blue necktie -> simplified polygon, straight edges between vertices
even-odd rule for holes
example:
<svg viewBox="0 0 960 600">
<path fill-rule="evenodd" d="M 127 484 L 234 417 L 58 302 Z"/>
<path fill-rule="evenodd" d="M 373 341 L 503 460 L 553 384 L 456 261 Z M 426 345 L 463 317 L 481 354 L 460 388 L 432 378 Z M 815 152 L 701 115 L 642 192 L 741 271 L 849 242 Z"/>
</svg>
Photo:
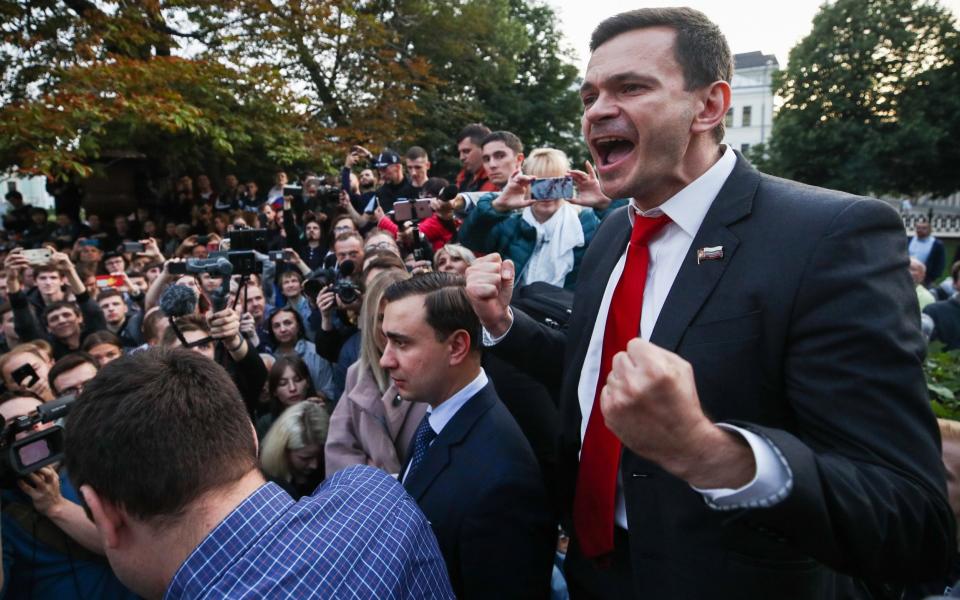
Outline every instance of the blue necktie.
<svg viewBox="0 0 960 600">
<path fill-rule="evenodd" d="M 415 433 L 410 463 L 405 479 L 410 477 L 417 468 L 423 461 L 431 443 L 437 436 L 437 434 L 431 427 L 429 421 L 429 414 L 425 414 Z"/>
</svg>

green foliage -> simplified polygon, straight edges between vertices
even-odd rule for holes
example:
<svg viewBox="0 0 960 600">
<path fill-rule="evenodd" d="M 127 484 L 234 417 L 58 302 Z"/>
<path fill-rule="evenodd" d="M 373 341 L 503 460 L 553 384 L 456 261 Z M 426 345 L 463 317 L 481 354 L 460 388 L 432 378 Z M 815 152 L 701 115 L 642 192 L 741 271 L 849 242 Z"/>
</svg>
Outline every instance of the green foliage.
<svg viewBox="0 0 960 600">
<path fill-rule="evenodd" d="M 948 194 L 960 188 L 960 169 L 956 168 L 958 153 L 955 142 L 960 132 L 960 39 L 953 19 L 946 9 L 934 3 L 917 0 L 840 0 L 824 5 L 814 19 L 811 33 L 790 51 L 789 67 L 775 75 L 774 86 L 784 103 L 775 117 L 766 155 L 755 154 L 764 170 L 799 181 L 859 193 Z"/>
<path fill-rule="evenodd" d="M 561 45 L 554 12 L 541 0 L 225 0 L 155 0 L 139 3 L 98 0 L 0 0 L 0 138 L 0 168 L 15 165 L 27 170 L 64 177 L 89 175 L 106 152 L 139 153 L 163 165 L 162 172 L 235 165 L 261 171 L 277 166 L 328 165 L 351 144 L 391 145 L 401 151 L 413 143 L 452 154 L 452 137 L 463 124 L 475 121 L 515 131 L 529 147 L 552 144 L 581 159 L 585 153 L 578 136 L 579 114 L 575 68 Z"/>
<path fill-rule="evenodd" d="M 929 347 L 924 366 L 928 389 L 934 413 L 941 418 L 960 420 L 960 350 L 946 351 L 942 343 L 934 341 Z"/>
</svg>

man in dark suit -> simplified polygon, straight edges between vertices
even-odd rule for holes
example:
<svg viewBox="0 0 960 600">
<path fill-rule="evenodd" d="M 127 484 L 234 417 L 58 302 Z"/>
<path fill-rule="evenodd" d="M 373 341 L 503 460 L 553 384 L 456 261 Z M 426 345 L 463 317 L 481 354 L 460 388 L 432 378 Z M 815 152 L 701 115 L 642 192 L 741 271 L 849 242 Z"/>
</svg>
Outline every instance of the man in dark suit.
<svg viewBox="0 0 960 600">
<path fill-rule="evenodd" d="M 480 324 L 468 301 L 461 276 L 442 273 L 429 273 L 396 283 L 386 290 L 382 330 L 388 341 L 381 360 L 404 400 L 429 403 L 428 411 L 415 434 L 408 461 L 399 478 L 431 522 L 447 565 L 453 589 L 459 598 L 544 598 L 549 594 L 552 559 L 557 536 L 556 521 L 548 503 L 540 471 L 530 445 L 496 393 L 480 365 Z"/>
<path fill-rule="evenodd" d="M 467 271 L 468 293 L 496 352 L 548 382 L 562 381 L 561 474 L 573 539 L 566 565 L 571 596 L 615 598 L 803 598 L 894 597 L 897 584 L 945 572 L 952 552 L 955 524 L 947 503 L 936 425 L 927 402 L 921 359 L 924 351 L 899 217 L 882 203 L 765 176 L 720 142 L 730 101 L 731 56 L 721 32 L 703 14 L 689 9 L 640 9 L 609 18 L 594 31 L 591 58 L 582 88 L 583 126 L 606 196 L 633 200 L 606 219 L 585 256 L 568 331 L 564 336 L 508 308 L 515 274 L 512 263 L 494 255 L 480 259 Z"/>
</svg>

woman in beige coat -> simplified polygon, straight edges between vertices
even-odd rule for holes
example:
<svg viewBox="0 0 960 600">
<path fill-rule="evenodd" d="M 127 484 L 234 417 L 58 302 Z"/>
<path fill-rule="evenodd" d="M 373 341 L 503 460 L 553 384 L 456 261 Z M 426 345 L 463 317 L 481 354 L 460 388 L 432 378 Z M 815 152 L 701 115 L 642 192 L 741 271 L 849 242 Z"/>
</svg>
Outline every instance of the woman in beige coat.
<svg viewBox="0 0 960 600">
<path fill-rule="evenodd" d="M 386 288 L 396 281 L 411 277 L 404 271 L 393 269 L 377 274 L 367 287 L 360 315 L 361 341 L 360 359 L 347 370 L 345 390 L 331 416 L 325 448 L 325 464 L 327 477 L 342 469 L 357 464 L 365 464 L 377 467 L 391 474 L 398 474 L 405 463 L 412 438 L 427 409 L 426 403 L 412 403 L 400 399 L 386 372 L 380 367 L 379 363 L 386 341 L 381 332 L 382 297 Z"/>
</svg>

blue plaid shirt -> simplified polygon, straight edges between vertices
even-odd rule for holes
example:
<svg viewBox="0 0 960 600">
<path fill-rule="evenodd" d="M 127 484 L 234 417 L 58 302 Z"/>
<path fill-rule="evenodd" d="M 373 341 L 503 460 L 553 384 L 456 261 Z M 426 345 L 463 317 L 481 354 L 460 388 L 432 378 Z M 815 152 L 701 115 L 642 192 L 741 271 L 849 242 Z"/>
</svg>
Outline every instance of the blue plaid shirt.
<svg viewBox="0 0 960 600">
<path fill-rule="evenodd" d="M 454 598 L 443 559 L 428 521 L 400 484 L 382 471 L 366 466 L 357 466 L 337 472 L 312 495 L 295 502 L 278 486 L 270 482 L 259 488 L 214 528 L 179 568 L 165 594 L 165 600 L 204 598 Z"/>
</svg>

